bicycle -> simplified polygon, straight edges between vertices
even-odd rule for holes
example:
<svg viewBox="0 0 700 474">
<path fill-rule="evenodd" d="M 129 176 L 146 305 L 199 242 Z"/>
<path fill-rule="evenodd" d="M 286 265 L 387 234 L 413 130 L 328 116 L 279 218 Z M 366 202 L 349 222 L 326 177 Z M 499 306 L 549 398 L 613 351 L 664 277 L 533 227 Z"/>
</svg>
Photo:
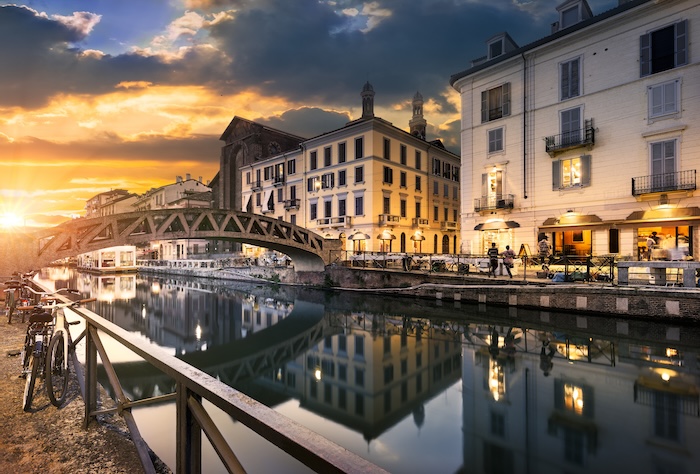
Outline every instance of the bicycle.
<svg viewBox="0 0 700 474">
<path fill-rule="evenodd" d="M 29 305 L 31 300 L 30 296 L 27 291 L 30 287 L 29 282 L 34 275 L 33 271 L 28 273 L 17 273 L 13 274 L 14 279 L 5 282 L 5 309 L 8 316 L 8 324 L 12 324 L 12 317 L 16 310 L 20 307 Z M 22 321 L 24 324 L 24 313 L 22 313 Z"/>
<path fill-rule="evenodd" d="M 23 410 L 29 411 L 34 395 L 34 389 L 37 379 L 44 378 L 47 392 L 50 401 L 55 407 L 60 407 L 65 400 L 70 371 L 69 369 L 68 356 L 74 349 L 68 326 L 79 322 L 66 322 L 63 309 L 67 307 L 74 307 L 87 302 L 95 301 L 95 297 L 81 300 L 58 303 L 54 299 L 51 304 L 21 307 L 22 310 L 31 310 L 25 341 L 22 360 L 22 376 L 27 378 L 23 400 Z M 34 293 L 43 295 L 45 299 L 58 293 L 41 293 L 31 289 Z"/>
</svg>

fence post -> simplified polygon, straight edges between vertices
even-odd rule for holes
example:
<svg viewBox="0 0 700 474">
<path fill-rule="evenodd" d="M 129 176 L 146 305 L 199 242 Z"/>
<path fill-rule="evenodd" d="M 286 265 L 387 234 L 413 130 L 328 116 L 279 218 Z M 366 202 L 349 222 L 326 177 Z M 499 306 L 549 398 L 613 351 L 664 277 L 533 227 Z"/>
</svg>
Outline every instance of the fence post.
<svg viewBox="0 0 700 474">
<path fill-rule="evenodd" d="M 96 411 L 97 407 L 97 349 L 94 340 L 93 332 L 95 329 L 86 318 L 85 366 L 85 372 L 84 415 L 83 426 L 86 430 L 90 422 L 91 414 Z"/>
<path fill-rule="evenodd" d="M 183 383 L 179 382 L 176 385 L 176 474 L 201 474 L 201 449 L 202 443 L 201 428 L 195 419 L 188 406 L 188 397 L 195 396 Z M 201 402 L 201 397 L 197 400 Z"/>
</svg>

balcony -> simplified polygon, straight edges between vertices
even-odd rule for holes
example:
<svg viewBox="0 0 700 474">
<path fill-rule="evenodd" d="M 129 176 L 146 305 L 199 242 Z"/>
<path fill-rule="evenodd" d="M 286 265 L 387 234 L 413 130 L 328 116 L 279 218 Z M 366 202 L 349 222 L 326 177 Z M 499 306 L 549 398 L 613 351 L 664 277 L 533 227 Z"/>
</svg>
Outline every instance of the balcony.
<svg viewBox="0 0 700 474">
<path fill-rule="evenodd" d="M 496 210 L 512 210 L 514 206 L 514 196 L 511 194 L 507 195 L 483 196 L 483 197 L 474 199 L 474 212 Z"/>
<path fill-rule="evenodd" d="M 280 175 L 278 176 L 274 176 L 273 179 L 273 186 L 278 187 L 284 185 L 285 181 L 285 179 L 284 175 Z"/>
<path fill-rule="evenodd" d="M 451 221 L 441 221 L 440 224 L 440 230 L 443 231 L 456 231 L 457 229 L 457 222 Z"/>
<path fill-rule="evenodd" d="M 415 228 L 425 228 L 429 227 L 429 220 L 424 218 L 413 218 L 412 221 L 412 227 Z"/>
<path fill-rule="evenodd" d="M 632 196 L 638 196 L 656 193 L 666 193 L 676 191 L 689 191 L 696 190 L 696 170 L 686 170 L 677 172 L 658 174 L 632 178 Z"/>
<path fill-rule="evenodd" d="M 258 191 L 262 190 L 262 181 L 260 180 L 255 180 L 251 185 L 252 190 L 254 191 Z"/>
<path fill-rule="evenodd" d="M 400 218 L 398 215 L 382 214 L 380 214 L 379 217 L 378 224 L 380 227 L 383 226 L 395 226 L 399 224 Z"/>
<path fill-rule="evenodd" d="M 595 143 L 595 130 L 593 127 L 593 118 L 585 121 L 585 125 L 583 129 L 571 131 L 557 135 L 545 137 L 546 151 L 552 158 L 558 153 L 572 149 L 584 147 L 592 148 Z"/>
<path fill-rule="evenodd" d="M 352 224 L 352 217 L 350 216 L 338 216 L 340 217 L 335 217 L 331 218 L 330 222 L 330 226 L 333 227 L 350 227 Z"/>
<path fill-rule="evenodd" d="M 286 210 L 297 209 L 297 211 L 300 207 L 300 199 L 290 199 L 284 201 L 284 209 Z"/>
<path fill-rule="evenodd" d="M 319 227 L 329 227 L 331 222 L 331 218 L 327 217 L 325 218 L 320 218 L 316 220 L 316 225 Z"/>
<path fill-rule="evenodd" d="M 270 206 L 266 207 L 263 207 L 261 212 L 263 213 L 261 214 L 267 214 L 274 213 L 274 206 Z"/>
</svg>

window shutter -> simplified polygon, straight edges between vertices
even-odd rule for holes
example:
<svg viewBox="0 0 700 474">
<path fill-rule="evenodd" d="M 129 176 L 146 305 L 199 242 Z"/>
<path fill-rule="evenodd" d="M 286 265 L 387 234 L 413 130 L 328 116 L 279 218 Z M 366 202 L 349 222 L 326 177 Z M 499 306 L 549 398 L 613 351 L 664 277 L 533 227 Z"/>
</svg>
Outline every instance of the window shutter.
<svg viewBox="0 0 700 474">
<path fill-rule="evenodd" d="M 591 155 L 583 155 L 580 157 L 581 161 L 581 186 L 590 186 L 591 178 Z"/>
<path fill-rule="evenodd" d="M 481 196 L 482 198 L 488 196 L 488 174 L 483 172 L 482 177 L 482 183 Z"/>
<path fill-rule="evenodd" d="M 488 122 L 488 91 L 482 91 L 481 96 L 481 122 L 483 123 Z"/>
<path fill-rule="evenodd" d="M 570 70 L 570 63 L 563 63 L 560 67 L 561 74 L 560 95 L 561 101 L 570 97 L 569 92 Z"/>
<path fill-rule="evenodd" d="M 502 116 L 510 116 L 510 83 L 506 83 L 502 87 L 503 101 Z"/>
<path fill-rule="evenodd" d="M 651 72 L 651 34 L 646 34 L 641 36 L 640 37 L 640 77 L 648 76 Z"/>
<path fill-rule="evenodd" d="M 579 86 L 579 58 L 569 63 L 571 64 L 570 77 L 570 82 L 569 97 L 575 97 L 580 95 Z"/>
<path fill-rule="evenodd" d="M 676 67 L 687 64 L 687 45 L 688 41 L 687 34 L 687 20 L 685 20 L 680 22 L 675 25 L 676 43 L 676 48 L 675 65 Z"/>
<path fill-rule="evenodd" d="M 561 175 L 560 166 L 560 161 L 555 159 L 552 163 L 552 190 L 559 190 L 560 188 Z"/>
</svg>

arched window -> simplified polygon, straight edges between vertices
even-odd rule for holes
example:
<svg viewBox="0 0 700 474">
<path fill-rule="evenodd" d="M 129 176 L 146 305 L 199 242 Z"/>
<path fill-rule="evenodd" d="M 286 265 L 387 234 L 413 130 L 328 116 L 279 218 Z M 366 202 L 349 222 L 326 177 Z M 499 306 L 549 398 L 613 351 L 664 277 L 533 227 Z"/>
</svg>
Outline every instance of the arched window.
<svg viewBox="0 0 700 474">
<path fill-rule="evenodd" d="M 436 254 L 438 253 L 438 237 L 437 235 L 438 234 L 434 235 L 433 249 L 433 253 Z"/>
<path fill-rule="evenodd" d="M 442 253 L 445 254 L 449 254 L 449 236 L 445 235 L 442 239 Z"/>
<path fill-rule="evenodd" d="M 400 252 L 405 253 L 406 251 L 406 237 L 405 233 L 402 232 L 400 236 Z"/>
</svg>

